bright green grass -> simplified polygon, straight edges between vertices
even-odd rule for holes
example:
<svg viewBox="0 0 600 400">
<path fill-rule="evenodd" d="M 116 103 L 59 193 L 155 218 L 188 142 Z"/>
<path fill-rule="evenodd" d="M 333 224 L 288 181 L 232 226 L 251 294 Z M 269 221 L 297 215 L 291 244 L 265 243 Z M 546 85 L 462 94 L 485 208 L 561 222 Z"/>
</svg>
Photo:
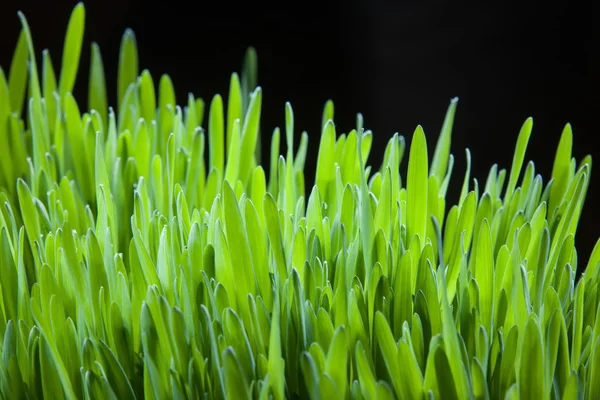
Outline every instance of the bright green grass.
<svg viewBox="0 0 600 400">
<path fill-rule="evenodd" d="M 358 115 L 356 128 L 345 134 L 335 131 L 333 102 L 325 104 L 314 188 L 304 188 L 308 136 L 303 132 L 298 149 L 294 149 L 294 120 L 291 105 L 285 105 L 286 129 L 272 133 L 269 173 L 263 170 L 258 152 L 262 90 L 256 87 L 256 54 L 249 50 L 240 78 L 233 73 L 227 104 L 216 95 L 205 114 L 205 103 L 191 95 L 178 107 L 170 78 L 162 76 L 156 89 L 149 71 L 139 71 L 136 40 L 131 30 L 124 34 L 120 57 L 117 110 L 109 109 L 99 47 L 93 44 L 87 112 L 71 95 L 78 69 L 84 26 L 84 7 L 76 6 L 67 31 L 61 71 L 53 72 L 49 54 L 45 52 L 39 69 L 26 19 L 7 78 L 0 69 L 0 394 L 3 399 L 197 399 L 244 398 L 485 399 L 600 398 L 600 246 L 596 246 L 582 278 L 576 283 L 578 260 L 573 241 L 590 177 L 591 157 L 577 163 L 572 157 L 572 127 L 565 127 L 548 184 L 544 184 L 531 162 L 524 166 L 525 150 L 533 127 L 531 118 L 524 122 L 509 171 L 493 166 L 483 186 L 466 173 L 458 206 L 445 203 L 454 159 L 449 153 L 456 102 L 452 100 L 432 159 L 421 126 L 415 130 L 408 152 L 408 177 L 401 177 L 398 170 L 405 152 L 404 137 L 391 137 L 379 166 L 366 165 L 373 138 Z M 286 156 L 279 155 L 280 141 L 285 141 Z"/>
</svg>

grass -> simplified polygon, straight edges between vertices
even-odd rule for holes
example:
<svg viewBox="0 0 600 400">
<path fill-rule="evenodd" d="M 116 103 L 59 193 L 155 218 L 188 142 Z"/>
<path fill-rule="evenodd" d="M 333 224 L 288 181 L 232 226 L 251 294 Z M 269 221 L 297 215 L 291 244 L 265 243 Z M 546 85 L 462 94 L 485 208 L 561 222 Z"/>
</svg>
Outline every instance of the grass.
<svg viewBox="0 0 600 400">
<path fill-rule="evenodd" d="M 572 156 L 572 128 L 566 125 L 556 153 L 552 175 L 546 184 L 524 157 L 534 122 L 523 122 L 510 170 L 494 166 L 482 185 L 466 171 L 458 205 L 445 204 L 454 164 L 450 144 L 457 100 L 451 102 L 432 157 L 422 127 L 417 127 L 407 150 L 404 137 L 393 135 L 378 168 L 367 164 L 374 138 L 358 114 L 356 128 L 341 134 L 334 122 L 334 103 L 324 105 L 316 171 L 305 171 L 309 136 L 303 132 L 296 150 L 293 108 L 286 103 L 284 132 L 276 128 L 271 138 L 270 171 L 263 170 L 260 157 L 262 89 L 256 86 L 256 52 L 248 50 L 240 77 L 233 73 L 227 103 L 218 95 L 208 105 L 191 95 L 178 106 L 170 78 L 164 74 L 156 85 L 149 71 L 140 71 L 134 32 L 125 32 L 121 46 L 116 109 L 109 108 L 100 49 L 93 43 L 87 111 L 72 97 L 83 40 L 85 10 L 81 4 L 74 9 L 67 31 L 61 69 L 57 74 L 46 51 L 39 69 L 26 17 L 7 77 L 0 68 L 0 396 L 4 399 L 221 399 L 268 398 L 359 399 L 595 399 L 600 397 L 600 245 L 596 246 L 581 278 L 576 280 L 578 266 L 575 233 L 590 180 L 591 157 L 577 162 Z M 305 188 L 305 173 L 314 174 L 315 187 Z M 409 174 L 399 176 L 406 149 Z M 285 156 L 278 151 L 283 140 Z"/>
</svg>

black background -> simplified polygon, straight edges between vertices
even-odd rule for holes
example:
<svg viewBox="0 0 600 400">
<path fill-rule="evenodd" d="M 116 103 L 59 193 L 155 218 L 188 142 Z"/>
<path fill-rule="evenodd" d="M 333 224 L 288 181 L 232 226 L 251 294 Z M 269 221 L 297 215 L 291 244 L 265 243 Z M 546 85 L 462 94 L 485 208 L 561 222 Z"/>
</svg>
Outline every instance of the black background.
<svg viewBox="0 0 600 400">
<path fill-rule="evenodd" d="M 386 142 L 396 131 L 404 135 L 408 142 L 417 123 L 425 127 L 431 155 L 449 102 L 454 95 L 460 97 L 454 128 L 452 150 L 456 158 L 449 204 L 456 202 L 464 174 L 464 148 L 469 147 L 473 156 L 473 175 L 482 185 L 493 162 L 509 170 L 520 125 L 531 115 L 535 120 L 526 160 L 535 160 L 536 170 L 548 181 L 559 136 L 566 122 L 571 122 L 574 130 L 574 155 L 579 162 L 587 153 L 600 161 L 600 147 L 596 146 L 598 131 L 600 52 L 598 22 L 600 15 L 596 2 L 526 3 L 514 1 L 380 1 L 372 0 L 280 2 L 273 4 L 257 2 L 196 2 L 190 5 L 175 1 L 99 0 L 86 2 L 86 44 L 74 95 L 85 105 L 90 41 L 99 42 L 104 59 L 111 105 L 115 104 L 116 73 L 121 35 L 128 26 L 135 30 L 140 56 L 140 67 L 150 69 L 156 81 L 162 73 L 168 73 L 173 79 L 180 104 L 189 92 L 204 98 L 207 105 L 216 92 L 226 96 L 231 72 L 239 71 L 246 47 L 255 45 L 259 59 L 259 83 L 264 89 L 262 119 L 263 143 L 268 141 L 273 128 L 284 124 L 284 103 L 289 100 L 294 108 L 297 133 L 307 130 L 310 137 L 308 168 L 314 167 L 322 108 L 327 99 L 334 99 L 338 133 L 354 128 L 356 112 L 363 112 L 366 127 L 374 131 L 374 143 L 369 162 L 378 167 Z M 20 8 L 28 18 L 38 53 L 48 47 L 58 69 L 66 27 L 74 1 L 25 1 L 5 0 L 0 2 L 0 64 L 7 72 L 20 27 L 16 12 Z M 595 167 L 577 239 L 581 271 L 600 233 L 600 179 Z"/>
</svg>

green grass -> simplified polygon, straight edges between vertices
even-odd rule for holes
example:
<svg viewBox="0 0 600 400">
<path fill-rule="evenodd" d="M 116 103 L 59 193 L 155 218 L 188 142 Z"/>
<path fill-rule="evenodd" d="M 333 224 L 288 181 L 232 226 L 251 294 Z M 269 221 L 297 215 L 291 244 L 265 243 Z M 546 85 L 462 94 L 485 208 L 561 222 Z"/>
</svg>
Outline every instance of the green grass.
<svg viewBox="0 0 600 400">
<path fill-rule="evenodd" d="M 521 127 L 510 170 L 493 165 L 485 183 L 471 178 L 467 167 L 458 205 L 447 204 L 446 192 L 455 183 L 450 142 L 457 101 L 452 99 L 432 158 L 423 128 L 417 127 L 407 150 L 404 138 L 395 134 L 387 143 L 383 160 L 367 165 L 374 135 L 363 127 L 362 115 L 349 133 L 339 133 L 332 101 L 324 105 L 316 171 L 305 171 L 309 148 L 306 132 L 296 141 L 292 105 L 285 105 L 285 131 L 273 131 L 270 156 L 259 154 L 266 127 L 260 125 L 262 90 L 256 86 L 257 56 L 249 49 L 240 76 L 233 74 L 227 102 L 217 95 L 208 105 L 193 96 L 176 100 L 170 77 L 157 78 L 139 69 L 136 38 L 130 30 L 122 38 L 115 110 L 108 108 L 103 63 L 98 45 L 93 44 L 87 108 L 71 96 L 78 72 L 85 18 L 84 5 L 76 6 L 68 26 L 60 73 L 53 71 L 49 53 L 45 52 L 39 70 L 28 24 L 21 14 L 23 29 L 7 76 L 0 68 L 0 393 L 2 399 L 242 399 L 246 398 L 381 399 L 598 399 L 600 395 L 600 245 L 596 246 L 587 266 L 578 265 L 575 233 L 590 180 L 591 158 L 572 159 L 572 130 L 567 124 L 560 140 L 551 177 L 544 182 L 532 163 L 524 164 L 533 122 L 529 118 Z M 406 150 L 408 157 L 408 176 L 399 176 Z M 305 187 L 305 174 L 314 175 L 315 187 Z M 270 159 L 270 171 L 261 167 L 261 158 Z M 577 281 L 576 269 L 585 271 Z M 285 156 L 278 151 L 283 140 Z"/>
</svg>

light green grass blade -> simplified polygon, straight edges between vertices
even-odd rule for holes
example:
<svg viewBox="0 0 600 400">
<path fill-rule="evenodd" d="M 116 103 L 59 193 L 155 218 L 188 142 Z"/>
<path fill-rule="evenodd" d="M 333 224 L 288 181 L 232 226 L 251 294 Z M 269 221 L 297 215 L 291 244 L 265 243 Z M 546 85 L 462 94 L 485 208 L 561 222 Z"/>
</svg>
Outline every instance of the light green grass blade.
<svg viewBox="0 0 600 400">
<path fill-rule="evenodd" d="M 270 193 L 266 193 L 263 202 L 264 213 L 271 250 L 275 259 L 275 270 L 279 280 L 282 282 L 287 278 L 288 273 L 283 244 L 282 232 L 281 229 L 278 210 L 276 202 Z"/>
<path fill-rule="evenodd" d="M 334 160 L 333 156 L 335 143 L 335 128 L 332 121 L 328 121 L 325 125 L 322 132 L 317 160 L 315 183 L 319 189 L 322 197 L 326 197 L 327 193 L 328 187 L 334 180 L 335 169 L 334 168 Z"/>
<path fill-rule="evenodd" d="M 239 176 L 240 169 L 241 147 L 241 140 L 240 121 L 236 120 L 234 124 L 233 132 L 230 144 L 229 142 L 228 158 L 225 170 L 225 174 L 224 179 L 230 183 L 230 184 L 234 184 L 237 180 Z"/>
<path fill-rule="evenodd" d="M 161 110 L 165 110 L 169 107 L 174 110 L 176 106 L 175 92 L 172 81 L 169 75 L 163 74 L 160 79 L 159 84 L 159 106 Z"/>
<path fill-rule="evenodd" d="M 462 359 L 457 329 L 454 323 L 446 289 L 446 276 L 441 246 L 439 249 L 440 255 L 439 257 L 441 265 L 438 271 L 440 271 L 439 277 L 442 290 L 441 297 L 441 311 L 442 333 L 446 351 L 450 365 L 451 372 L 456 386 L 457 393 L 459 398 L 470 398 L 470 391 L 468 379 Z M 434 218 L 434 224 L 438 239 L 438 243 L 442 243 L 440 227 Z"/>
<path fill-rule="evenodd" d="M 297 200 L 295 190 L 296 188 L 294 180 L 294 158 L 293 140 L 294 120 L 293 111 L 290 103 L 286 103 L 285 113 L 286 117 L 286 144 L 287 150 L 285 176 L 285 190 L 284 194 L 285 202 L 285 211 L 287 215 L 291 215 L 294 213 Z"/>
<path fill-rule="evenodd" d="M 256 48 L 251 47 L 247 49 L 242 66 L 241 87 L 242 100 L 243 106 L 242 110 L 245 114 L 249 107 L 251 101 L 250 96 L 257 86 L 258 64 Z"/>
<path fill-rule="evenodd" d="M 369 192 L 366 181 L 366 177 L 363 171 L 360 175 L 360 197 L 359 201 L 360 207 L 360 227 L 363 255 L 365 270 L 365 286 L 369 288 L 372 273 L 373 263 L 372 246 L 374 238 L 373 216 Z M 357 149 L 359 165 L 362 165 L 362 152 L 359 150 L 362 149 L 362 142 L 363 130 L 361 124 L 362 118 L 359 113 L 358 119 L 357 142 L 356 150 Z"/>
<path fill-rule="evenodd" d="M 156 97 L 154 84 L 152 76 L 148 70 L 144 70 L 141 75 L 140 80 L 140 94 L 141 112 L 141 116 L 147 121 L 151 121 L 154 119 L 156 111 Z"/>
<path fill-rule="evenodd" d="M 355 357 L 357 365 L 357 373 L 361 388 L 363 397 L 368 398 L 375 398 L 376 388 L 376 381 L 368 361 L 367 354 L 362 343 L 363 342 L 358 341 L 356 346 L 356 350 Z"/>
<path fill-rule="evenodd" d="M 97 43 L 92 43 L 91 50 L 90 73 L 88 95 L 88 108 L 91 110 L 96 110 L 101 116 L 104 123 L 108 123 L 108 118 L 107 111 L 108 107 L 106 91 L 105 75 L 103 63 L 100 49 Z"/>
<path fill-rule="evenodd" d="M 13 166 L 11 162 L 11 150 L 8 144 L 10 135 L 9 132 L 9 117 L 11 112 L 10 107 L 10 102 L 9 91 L 4 73 L 0 66 L 0 142 L 5 144 L 0 149 L 0 175 L 4 180 L 7 187 L 13 186 L 12 185 L 14 178 Z"/>
<path fill-rule="evenodd" d="M 26 89 L 28 78 L 28 69 L 27 65 L 29 56 L 27 38 L 26 40 L 27 32 L 24 28 L 20 34 L 18 40 L 12 59 L 8 81 L 8 85 L 10 96 L 10 105 L 13 112 L 20 116 L 21 115 L 26 93 Z"/>
<path fill-rule="evenodd" d="M 294 159 L 294 169 L 297 171 L 304 171 L 306 158 L 308 147 L 309 136 L 306 132 L 302 132 L 301 138 L 298 150 L 295 158 Z"/>
<path fill-rule="evenodd" d="M 524 334 L 524 338 L 521 357 L 521 364 L 519 370 L 519 377 L 518 384 L 520 397 L 525 399 L 546 398 L 548 393 L 545 389 L 544 368 L 544 352 L 542 338 L 537 318 L 531 316 L 527 322 Z"/>
<path fill-rule="evenodd" d="M 253 165 L 255 158 L 255 150 L 258 144 L 260 115 L 261 114 L 262 94 L 262 90 L 259 86 L 251 95 L 250 102 L 243 125 L 241 139 L 240 170 L 240 179 L 244 185 L 247 183 L 253 170 Z"/>
<path fill-rule="evenodd" d="M 273 381 L 272 386 L 273 394 L 275 399 L 279 400 L 283 399 L 285 395 L 284 388 L 285 383 L 284 378 L 284 362 L 282 358 L 282 353 L 280 332 L 281 328 L 280 323 L 280 306 L 279 299 L 277 296 L 274 304 L 270 332 L 268 363 L 268 369 Z"/>
<path fill-rule="evenodd" d="M 524 159 L 525 153 L 531 133 L 533 125 L 533 118 L 528 118 L 524 123 L 520 131 L 515 151 L 507 188 L 505 194 L 504 200 L 506 204 L 511 200 L 520 174 Z"/>
<path fill-rule="evenodd" d="M 243 279 L 238 280 L 240 291 L 240 295 L 245 299 L 248 293 L 256 295 L 256 286 L 253 266 L 248 238 L 234 191 L 226 181 L 223 191 L 223 199 L 225 222 L 228 242 L 235 245 L 236 250 L 231 253 L 232 262 L 236 270 L 236 275 L 241 275 Z"/>
<path fill-rule="evenodd" d="M 85 21 L 85 9 L 83 3 L 78 3 L 71 15 L 68 26 L 64 45 L 61 70 L 59 82 L 59 91 L 61 98 L 67 93 L 72 92 L 76 78 L 79 65 L 82 44 L 83 40 Z"/>
<path fill-rule="evenodd" d="M 41 92 L 37 66 L 35 50 L 34 50 L 32 37 L 28 23 L 23 13 L 19 12 L 18 14 L 22 24 L 27 44 L 29 54 L 28 58 L 29 82 L 31 97 L 37 111 L 35 114 L 34 118 L 38 118 L 41 123 L 42 117 Z M 9 91 L 11 87 L 10 83 L 11 79 L 9 77 Z M 19 80 L 16 77 L 15 80 Z"/>
<path fill-rule="evenodd" d="M 55 92 L 57 92 L 57 84 L 55 74 L 52 66 L 52 62 L 49 53 L 46 49 L 43 53 L 43 66 L 42 79 L 43 95 L 45 103 L 48 129 L 52 132 L 55 128 L 55 124 L 57 109 L 57 103 L 55 97 Z"/>
<path fill-rule="evenodd" d="M 408 383 L 407 388 L 407 398 L 417 398 L 423 391 L 423 376 L 418 364 L 416 358 L 412 349 L 405 339 L 400 339 L 398 346 L 398 357 L 399 361 L 404 366 L 400 369 L 403 381 Z"/>
<path fill-rule="evenodd" d="M 346 375 L 346 367 L 348 356 L 347 332 L 344 326 L 340 326 L 336 331 L 333 337 L 327 356 L 326 364 L 324 372 L 330 376 L 336 387 L 338 392 L 344 397 L 348 390 L 347 385 L 348 379 Z"/>
<path fill-rule="evenodd" d="M 328 121 L 331 120 L 333 121 L 334 117 L 334 104 L 332 100 L 328 100 L 325 104 L 323 109 L 322 118 L 321 129 L 323 129 Z"/>
<path fill-rule="evenodd" d="M 458 98 L 453 98 L 450 103 L 444 121 L 435 149 L 432 161 L 430 174 L 436 176 L 438 182 L 442 182 L 446 173 L 447 166 L 450 153 L 450 148 L 452 131 Z"/>
<path fill-rule="evenodd" d="M 117 109 L 121 109 L 121 105 L 126 92 L 129 85 L 135 83 L 138 75 L 138 60 L 137 45 L 135 35 L 131 29 L 127 29 L 122 38 L 119 59 L 118 79 L 117 96 Z"/>
<path fill-rule="evenodd" d="M 477 240 L 477 249 L 476 253 L 477 257 L 475 267 L 475 279 L 478 284 L 480 292 L 479 304 L 479 308 L 483 325 L 487 332 L 494 332 L 492 323 L 494 319 L 493 315 L 494 309 L 494 268 L 493 251 L 491 234 L 489 222 L 484 218 Z"/>
<path fill-rule="evenodd" d="M 224 141 L 223 104 L 222 99 L 218 94 L 212 100 L 209 113 L 209 128 L 208 132 L 209 148 L 209 167 L 222 171 L 224 167 Z"/>
<path fill-rule="evenodd" d="M 240 81 L 238 75 L 234 73 L 231 77 L 230 84 L 230 89 L 228 98 L 227 113 L 226 140 L 226 149 L 228 149 L 232 134 L 233 134 L 233 127 L 234 123 L 238 118 L 241 122 L 243 118 L 243 110 L 242 91 Z"/>
<path fill-rule="evenodd" d="M 414 133 L 411 145 L 409 159 L 407 185 L 407 238 L 410 242 L 416 234 L 421 239 L 421 248 L 424 246 L 426 237 L 427 217 L 428 166 L 427 144 L 422 127 L 418 126 Z"/>
<path fill-rule="evenodd" d="M 252 94 L 258 86 L 258 61 L 256 49 L 253 47 L 248 47 L 242 66 L 241 86 L 242 114 L 247 114 L 253 103 Z M 259 162 L 261 158 L 261 137 L 259 134 L 256 139 L 256 144 L 253 154 Z M 246 121 L 244 119 L 244 126 Z"/>
<path fill-rule="evenodd" d="M 375 333 L 377 338 L 377 342 L 380 347 L 383 358 L 390 377 L 394 386 L 397 396 L 403 398 L 403 395 L 407 395 L 406 390 L 408 390 L 400 380 L 400 367 L 398 364 L 398 356 L 397 347 L 394 341 L 393 336 L 384 315 L 379 312 L 377 312 L 375 316 Z"/>
<path fill-rule="evenodd" d="M 573 138 L 572 133 L 571 125 L 567 124 L 564 128 L 562 133 L 556 154 L 552 171 L 552 186 L 550 194 L 550 200 L 549 204 L 550 218 L 554 215 L 555 208 L 559 206 L 567 189 L 571 177 L 569 176 Z"/>
</svg>

